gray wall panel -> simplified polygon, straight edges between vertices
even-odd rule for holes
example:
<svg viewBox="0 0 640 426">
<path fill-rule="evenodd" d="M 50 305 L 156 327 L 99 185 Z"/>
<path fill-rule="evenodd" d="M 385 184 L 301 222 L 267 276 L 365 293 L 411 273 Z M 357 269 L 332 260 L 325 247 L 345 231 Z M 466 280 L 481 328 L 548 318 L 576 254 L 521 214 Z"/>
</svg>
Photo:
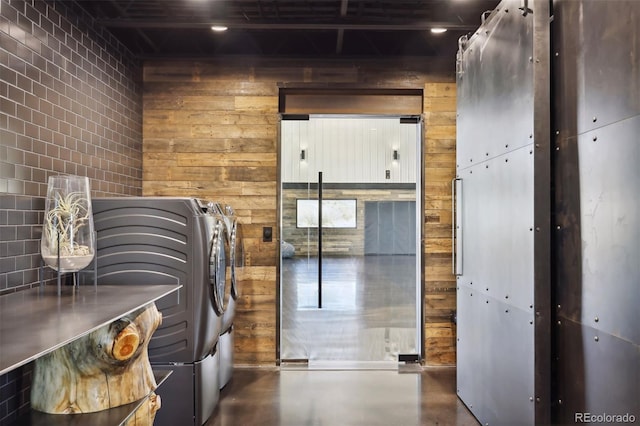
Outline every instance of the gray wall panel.
<svg viewBox="0 0 640 426">
<path fill-rule="evenodd" d="M 534 424 L 534 354 L 531 349 L 534 337 L 533 314 L 513 307 L 500 301 L 474 291 L 468 287 L 460 287 L 458 295 L 458 321 L 484 323 L 487 327 L 471 329 L 466 327 L 458 332 L 458 347 L 462 358 L 457 362 L 474 368 L 458 370 L 457 380 L 459 396 L 482 424 L 501 425 Z M 504 405 L 499 401 L 511 401 Z"/>
<path fill-rule="evenodd" d="M 394 240 L 394 229 L 385 222 L 385 219 L 390 221 L 393 216 L 393 205 L 389 202 L 378 202 L 378 212 L 379 218 L 377 230 L 378 231 L 379 249 L 378 254 L 393 254 L 393 246 L 391 242 Z"/>
<path fill-rule="evenodd" d="M 640 240 L 640 115 L 579 136 L 578 140 L 582 241 L 582 316 L 580 320 L 584 324 L 639 344 L 640 338 Z"/>
<path fill-rule="evenodd" d="M 576 419 L 576 413 L 582 413 L 618 415 L 630 414 L 635 416 L 635 425 L 640 419 L 640 361 L 640 349 L 638 345 L 611 335 L 604 333 L 597 329 L 567 320 L 562 320 L 557 327 L 558 356 L 563 367 L 559 372 L 557 379 L 558 385 L 557 396 L 558 406 L 555 424 L 563 424 L 586 423 Z M 624 422 L 604 421 L 596 424 L 626 423 Z"/>
<path fill-rule="evenodd" d="M 482 305 L 482 299 L 478 293 L 467 287 L 459 286 L 457 293 L 457 321 L 458 325 L 457 332 L 457 393 L 460 398 L 478 419 L 486 419 L 488 407 L 484 398 L 486 378 L 485 374 L 476 374 L 477 370 L 482 372 L 490 353 L 490 347 L 481 330 L 477 330 L 467 325 L 474 322 L 484 324 L 488 322 L 487 316 L 489 312 Z"/>
<path fill-rule="evenodd" d="M 554 420 L 564 423 L 576 423 L 575 412 L 618 414 L 630 413 L 640 418 L 639 396 L 640 376 L 640 269 L 637 264 L 640 256 L 640 138 L 640 36 L 637 24 L 640 20 L 640 2 L 627 0 L 611 1 L 593 0 L 554 0 L 554 42 L 556 54 L 554 71 L 556 138 L 554 169 L 555 192 L 554 197 L 556 263 L 555 274 L 556 321 L 554 358 L 557 375 L 554 397 L 556 404 Z"/>
<path fill-rule="evenodd" d="M 415 255 L 416 251 L 415 231 L 416 227 L 416 203 L 411 201 L 365 201 L 365 232 L 364 241 L 365 255 Z"/>
<path fill-rule="evenodd" d="M 466 169 L 461 173 L 463 197 L 459 206 L 462 210 L 463 248 L 462 252 L 464 273 L 459 279 L 459 284 L 472 286 L 475 290 L 525 310 L 533 304 L 533 253 L 534 249 L 533 232 L 533 157 L 528 146 L 498 157 Z"/>
<path fill-rule="evenodd" d="M 640 20 L 640 12 L 637 0 L 554 0 L 554 40 L 556 56 L 556 66 L 561 68 L 558 74 L 561 83 L 555 86 L 562 105 L 555 111 L 560 115 L 559 128 L 564 131 L 582 133 L 627 118 L 640 114 L 640 67 L 638 63 L 640 28 L 637 24 Z"/>
<path fill-rule="evenodd" d="M 637 263 L 640 258 L 640 180 L 640 144 L 637 139 L 640 132 L 640 117 L 635 117 L 559 142 L 560 150 L 557 156 L 562 165 L 557 170 L 557 235 L 559 259 L 557 283 L 558 301 L 561 306 L 559 315 L 634 342 L 640 342 L 640 311 L 637 307 L 640 303 L 640 270 Z"/>
</svg>

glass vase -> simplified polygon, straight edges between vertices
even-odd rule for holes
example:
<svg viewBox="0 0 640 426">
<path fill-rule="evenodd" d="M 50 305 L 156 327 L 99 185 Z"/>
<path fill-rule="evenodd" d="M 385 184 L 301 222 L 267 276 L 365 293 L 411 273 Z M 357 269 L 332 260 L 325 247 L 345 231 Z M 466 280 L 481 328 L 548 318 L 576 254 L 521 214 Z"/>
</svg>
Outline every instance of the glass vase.
<svg viewBox="0 0 640 426">
<path fill-rule="evenodd" d="M 72 175 L 49 176 L 41 242 L 41 255 L 46 265 L 61 273 L 68 272 L 76 272 L 86 267 L 92 262 L 95 252 L 95 237 L 91 203 L 89 179 L 85 177 Z"/>
</svg>

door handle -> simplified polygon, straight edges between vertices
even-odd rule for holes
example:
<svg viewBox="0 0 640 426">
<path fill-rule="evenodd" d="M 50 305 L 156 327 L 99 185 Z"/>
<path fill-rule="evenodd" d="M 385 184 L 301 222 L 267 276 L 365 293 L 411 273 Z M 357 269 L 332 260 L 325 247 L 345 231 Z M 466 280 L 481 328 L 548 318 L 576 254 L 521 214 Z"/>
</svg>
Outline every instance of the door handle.
<svg viewBox="0 0 640 426">
<path fill-rule="evenodd" d="M 462 275 L 463 271 L 463 258 L 462 245 L 463 241 L 462 218 L 462 178 L 454 178 L 451 183 L 452 203 L 452 273 L 456 276 Z"/>
</svg>

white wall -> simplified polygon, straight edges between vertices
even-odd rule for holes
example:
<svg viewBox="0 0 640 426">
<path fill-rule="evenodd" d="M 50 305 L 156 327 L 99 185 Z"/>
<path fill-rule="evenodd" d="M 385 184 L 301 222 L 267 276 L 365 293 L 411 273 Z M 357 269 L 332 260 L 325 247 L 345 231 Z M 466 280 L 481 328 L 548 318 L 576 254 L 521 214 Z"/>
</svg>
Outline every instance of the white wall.
<svg viewBox="0 0 640 426">
<path fill-rule="evenodd" d="M 281 123 L 282 183 L 309 182 L 317 182 L 318 171 L 323 171 L 323 183 L 415 183 L 416 179 L 419 124 L 401 124 L 399 118 L 375 117 L 310 117 L 309 121 L 283 120 Z M 398 160 L 393 160 L 393 150 L 398 150 Z M 305 149 L 305 160 L 300 160 L 300 154 Z M 390 179 L 385 178 L 386 170 L 390 170 Z"/>
</svg>

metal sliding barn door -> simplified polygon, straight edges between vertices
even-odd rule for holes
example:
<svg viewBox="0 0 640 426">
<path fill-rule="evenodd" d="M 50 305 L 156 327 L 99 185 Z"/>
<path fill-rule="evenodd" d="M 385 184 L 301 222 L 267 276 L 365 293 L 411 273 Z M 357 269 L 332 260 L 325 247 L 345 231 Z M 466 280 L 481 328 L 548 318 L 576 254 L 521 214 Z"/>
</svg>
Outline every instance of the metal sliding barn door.
<svg viewBox="0 0 640 426">
<path fill-rule="evenodd" d="M 549 281 L 550 273 L 549 250 L 550 175 L 549 154 L 549 4 L 547 0 L 504 0 L 471 38 L 460 40 L 457 68 L 458 99 L 457 176 L 453 184 L 456 213 L 454 223 L 456 254 L 454 265 L 458 285 L 457 296 L 457 381 L 458 395 L 482 424 L 537 424 L 550 422 L 550 394 Z"/>
</svg>

